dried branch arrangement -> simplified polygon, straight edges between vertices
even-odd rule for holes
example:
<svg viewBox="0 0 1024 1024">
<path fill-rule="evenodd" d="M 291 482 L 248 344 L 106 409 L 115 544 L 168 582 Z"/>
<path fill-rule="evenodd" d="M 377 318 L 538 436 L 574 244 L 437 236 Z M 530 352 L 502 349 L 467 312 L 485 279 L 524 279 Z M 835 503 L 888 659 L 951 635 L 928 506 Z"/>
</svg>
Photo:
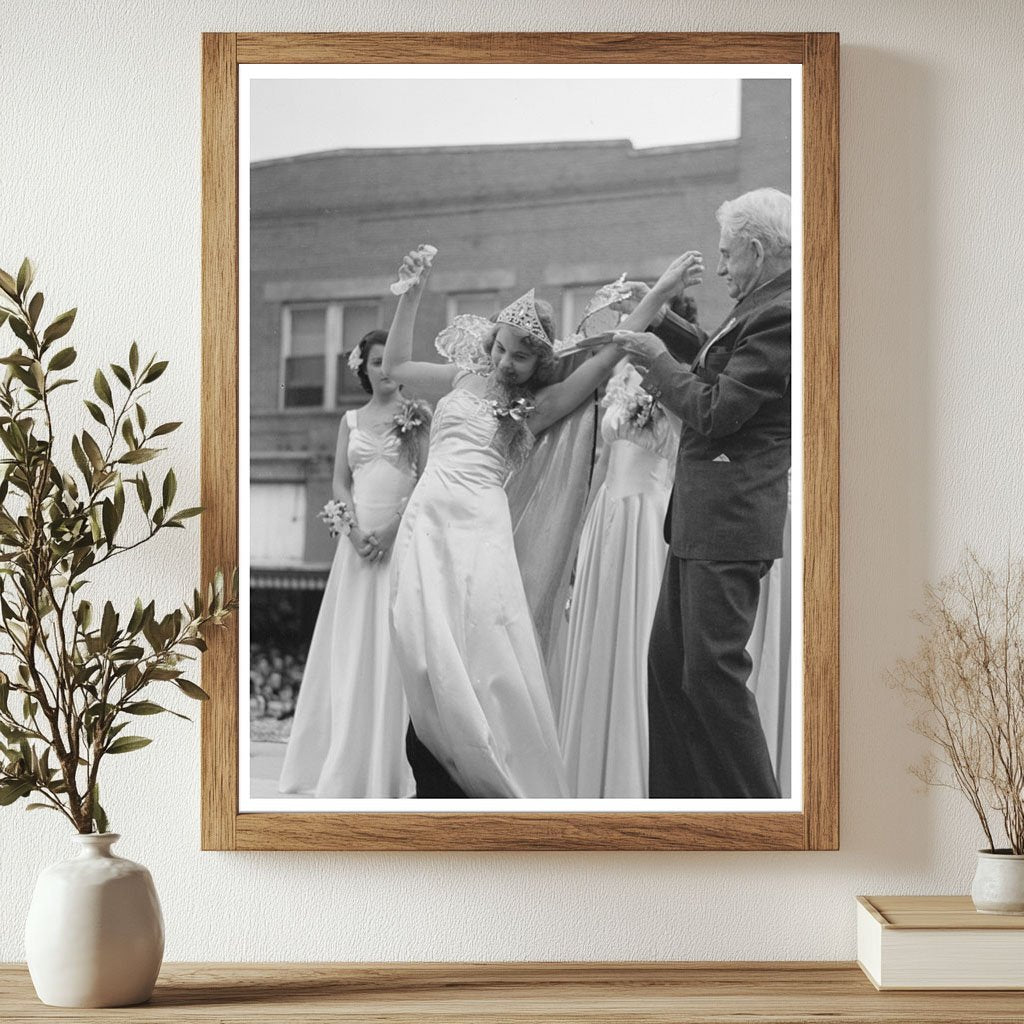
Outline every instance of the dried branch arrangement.
<svg viewBox="0 0 1024 1024">
<path fill-rule="evenodd" d="M 159 616 L 153 602 L 138 598 L 129 612 L 119 612 L 110 600 L 91 602 L 89 574 L 109 561 L 121 559 L 165 530 L 182 528 L 201 508 L 175 508 L 176 478 L 169 468 L 157 489 L 141 467 L 160 456 L 159 439 L 179 428 L 180 422 L 150 424 L 141 402 L 168 363 L 141 357 L 134 342 L 124 363 L 96 370 L 84 408 L 97 426 L 60 437 L 50 403 L 55 390 L 78 383 L 66 374 L 77 361 L 74 347 L 56 344 L 72 330 L 76 310 L 68 310 L 42 328 L 43 293 L 32 292 L 34 269 L 26 259 L 16 276 L 0 270 L 0 328 L 6 323 L 15 335 L 16 347 L 0 360 L 5 370 L 0 392 L 0 665 L 12 671 L 0 673 L 0 806 L 37 796 L 28 809 L 52 809 L 66 816 L 80 833 L 109 830 L 99 795 L 100 769 L 105 757 L 139 750 L 153 740 L 124 732 L 134 720 L 164 713 L 185 717 L 151 698 L 160 687 L 173 687 L 190 698 L 204 701 L 208 695 L 185 675 L 205 646 L 206 627 L 223 625 L 237 604 L 237 576 L 227 588 L 222 572 L 184 605 Z"/>
<path fill-rule="evenodd" d="M 938 747 L 938 756 L 931 754 L 911 771 L 924 783 L 957 789 L 967 798 L 978 817 L 991 853 L 997 850 L 996 839 L 1004 837 L 1011 853 L 1024 854 L 1024 561 L 1008 559 L 1004 572 L 983 566 L 970 552 L 960 566 L 934 586 L 927 587 L 924 610 L 915 616 L 924 629 L 915 657 L 898 662 L 894 680 L 918 711 L 912 727 Z"/>
</svg>

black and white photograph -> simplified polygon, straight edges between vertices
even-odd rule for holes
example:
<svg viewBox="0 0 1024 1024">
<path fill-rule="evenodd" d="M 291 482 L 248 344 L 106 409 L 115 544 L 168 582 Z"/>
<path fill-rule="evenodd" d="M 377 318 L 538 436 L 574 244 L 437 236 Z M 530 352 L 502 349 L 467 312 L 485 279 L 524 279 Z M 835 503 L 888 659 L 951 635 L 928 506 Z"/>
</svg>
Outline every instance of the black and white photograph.
<svg viewBox="0 0 1024 1024">
<path fill-rule="evenodd" d="M 239 82 L 240 810 L 291 811 L 521 810 L 799 811 L 802 749 L 802 249 L 800 68 L 788 65 L 322 65 L 246 65 Z"/>
</svg>

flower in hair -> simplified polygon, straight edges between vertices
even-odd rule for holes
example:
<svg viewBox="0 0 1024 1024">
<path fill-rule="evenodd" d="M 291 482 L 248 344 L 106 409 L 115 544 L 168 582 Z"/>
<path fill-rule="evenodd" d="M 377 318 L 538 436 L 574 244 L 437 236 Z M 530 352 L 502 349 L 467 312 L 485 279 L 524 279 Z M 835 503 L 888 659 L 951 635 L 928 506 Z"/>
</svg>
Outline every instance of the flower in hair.
<svg viewBox="0 0 1024 1024">
<path fill-rule="evenodd" d="M 349 367 L 353 373 L 358 373 L 362 365 L 363 360 L 360 345 L 357 345 L 349 354 L 347 362 Z"/>
</svg>

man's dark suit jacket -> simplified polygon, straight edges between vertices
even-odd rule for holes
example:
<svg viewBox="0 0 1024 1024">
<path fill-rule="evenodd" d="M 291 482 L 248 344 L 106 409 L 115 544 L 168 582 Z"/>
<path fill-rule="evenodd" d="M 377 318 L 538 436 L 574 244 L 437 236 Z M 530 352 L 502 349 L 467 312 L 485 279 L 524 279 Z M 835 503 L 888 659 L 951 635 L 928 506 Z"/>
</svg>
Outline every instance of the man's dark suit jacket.
<svg viewBox="0 0 1024 1024">
<path fill-rule="evenodd" d="M 655 330 L 671 350 L 652 361 L 643 386 L 682 420 L 668 539 L 674 556 L 685 559 L 739 561 L 770 560 L 781 557 L 791 454 L 791 273 L 787 271 L 742 298 L 703 353 L 707 335 L 669 311 Z M 692 370 L 680 364 L 696 360 Z"/>
</svg>

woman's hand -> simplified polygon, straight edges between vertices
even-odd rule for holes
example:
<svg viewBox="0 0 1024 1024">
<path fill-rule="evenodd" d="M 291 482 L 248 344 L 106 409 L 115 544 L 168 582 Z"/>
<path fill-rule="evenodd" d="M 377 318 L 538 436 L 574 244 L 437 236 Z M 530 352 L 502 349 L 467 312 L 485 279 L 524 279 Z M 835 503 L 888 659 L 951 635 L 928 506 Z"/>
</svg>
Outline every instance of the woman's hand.
<svg viewBox="0 0 1024 1024">
<path fill-rule="evenodd" d="M 395 516 L 383 527 L 376 531 L 373 535 L 376 547 L 379 553 L 379 557 L 383 558 L 391 549 L 397 536 L 398 530 L 400 523 L 400 517 Z"/>
<path fill-rule="evenodd" d="M 618 301 L 611 303 L 610 308 L 619 312 L 628 314 L 632 312 L 651 289 L 644 281 L 626 281 L 622 286 L 628 290 L 628 294 Z"/>
<path fill-rule="evenodd" d="M 687 288 L 701 283 L 704 270 L 703 256 L 699 251 L 687 251 L 672 261 L 651 290 L 657 293 L 666 301 L 680 294 Z"/>
<path fill-rule="evenodd" d="M 402 284 L 405 293 L 413 295 L 421 292 L 431 271 L 433 258 L 436 253 L 435 249 L 428 249 L 422 246 L 410 252 L 404 257 L 398 272 L 399 280 Z"/>
<path fill-rule="evenodd" d="M 649 365 L 660 355 L 668 351 L 665 345 L 655 334 L 644 332 L 619 331 L 615 333 L 613 340 L 620 351 L 642 365 Z"/>
<path fill-rule="evenodd" d="M 349 542 L 352 544 L 358 554 L 364 558 L 370 558 L 375 549 L 373 540 L 371 535 L 367 535 L 357 526 L 353 526 L 348 535 Z"/>
</svg>

